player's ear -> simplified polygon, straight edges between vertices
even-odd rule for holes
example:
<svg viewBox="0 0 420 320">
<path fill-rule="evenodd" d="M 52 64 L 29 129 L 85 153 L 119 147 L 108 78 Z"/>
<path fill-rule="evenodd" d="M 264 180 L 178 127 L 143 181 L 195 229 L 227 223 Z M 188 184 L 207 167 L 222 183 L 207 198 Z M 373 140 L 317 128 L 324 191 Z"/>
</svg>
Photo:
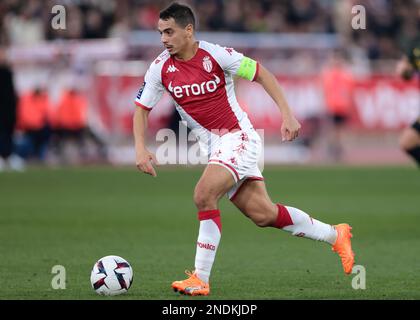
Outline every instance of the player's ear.
<svg viewBox="0 0 420 320">
<path fill-rule="evenodd" d="M 189 37 L 192 37 L 194 33 L 194 28 L 192 24 L 188 24 L 185 28 L 186 31 Z"/>
</svg>

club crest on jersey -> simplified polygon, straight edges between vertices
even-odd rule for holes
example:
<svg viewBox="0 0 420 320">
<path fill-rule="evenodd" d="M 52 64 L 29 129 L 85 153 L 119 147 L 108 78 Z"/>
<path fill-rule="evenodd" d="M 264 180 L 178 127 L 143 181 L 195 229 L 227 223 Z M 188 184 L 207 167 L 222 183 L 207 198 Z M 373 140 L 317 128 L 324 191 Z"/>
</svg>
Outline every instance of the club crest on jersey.
<svg viewBox="0 0 420 320">
<path fill-rule="evenodd" d="M 211 61 L 209 56 L 205 56 L 203 59 L 203 68 L 209 73 L 211 72 L 213 68 L 212 61 Z"/>
</svg>

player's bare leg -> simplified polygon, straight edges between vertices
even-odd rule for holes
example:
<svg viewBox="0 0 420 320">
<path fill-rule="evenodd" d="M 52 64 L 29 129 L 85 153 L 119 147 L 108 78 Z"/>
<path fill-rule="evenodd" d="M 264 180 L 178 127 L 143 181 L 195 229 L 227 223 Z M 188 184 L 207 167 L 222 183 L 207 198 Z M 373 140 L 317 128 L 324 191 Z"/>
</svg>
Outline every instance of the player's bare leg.
<svg viewBox="0 0 420 320">
<path fill-rule="evenodd" d="M 407 154 L 411 155 L 420 167 L 420 134 L 414 128 L 410 127 L 407 128 L 406 129 L 405 128 L 400 137 L 400 146 L 402 150 L 404 150 Z"/>
<path fill-rule="evenodd" d="M 341 224 L 334 226 L 329 225 L 312 218 L 306 213 L 296 208 L 273 203 L 267 193 L 264 181 L 246 180 L 231 200 L 240 211 L 257 225 L 261 227 L 273 227 L 285 230 L 296 236 L 309 238 L 314 240 L 323 241 L 331 244 L 334 250 L 340 255 L 344 270 L 347 274 L 351 273 L 354 262 L 354 254 L 351 247 L 351 227 L 346 224 Z"/>
<path fill-rule="evenodd" d="M 227 169 L 222 166 L 214 164 L 209 164 L 205 169 L 201 177 L 197 183 L 194 192 L 194 202 L 198 210 L 201 211 L 217 209 L 218 201 L 225 195 L 228 190 L 232 188 L 235 183 L 235 181 L 231 173 Z"/>
<path fill-rule="evenodd" d="M 222 166 L 213 164 L 209 164 L 204 171 L 195 188 L 194 195 L 194 201 L 198 211 L 198 217 L 200 221 L 199 233 L 197 243 L 194 273 L 187 271 L 185 273 L 189 276 L 186 280 L 172 282 L 172 288 L 177 291 L 183 294 L 194 295 L 208 295 L 210 291 L 209 282 L 209 278 L 211 270 L 219 244 L 221 235 L 221 227 L 220 212 L 218 209 L 218 202 L 235 183 L 233 176 L 227 169 Z"/>
</svg>

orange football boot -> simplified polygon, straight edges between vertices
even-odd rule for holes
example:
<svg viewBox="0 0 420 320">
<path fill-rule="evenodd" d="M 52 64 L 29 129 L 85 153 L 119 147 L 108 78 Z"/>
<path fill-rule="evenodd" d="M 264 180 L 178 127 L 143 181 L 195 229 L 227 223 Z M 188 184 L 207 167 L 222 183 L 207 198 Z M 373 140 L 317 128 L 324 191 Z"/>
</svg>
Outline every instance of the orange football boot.
<svg viewBox="0 0 420 320">
<path fill-rule="evenodd" d="M 353 228 L 346 224 L 339 224 L 334 226 L 337 232 L 337 238 L 335 243 L 332 247 L 332 250 L 338 253 L 341 259 L 344 271 L 347 274 L 351 274 L 354 263 L 354 257 L 355 255 L 353 251 L 352 252 L 351 241 L 352 235 L 350 231 Z"/>
<path fill-rule="evenodd" d="M 185 273 L 189 276 L 187 279 L 180 281 L 176 281 L 172 283 L 172 287 L 176 293 L 178 291 L 182 294 L 184 294 L 192 296 L 205 295 L 205 296 L 209 295 L 210 291 L 210 287 L 208 283 L 206 283 L 198 278 L 196 274 L 186 270 Z"/>
</svg>

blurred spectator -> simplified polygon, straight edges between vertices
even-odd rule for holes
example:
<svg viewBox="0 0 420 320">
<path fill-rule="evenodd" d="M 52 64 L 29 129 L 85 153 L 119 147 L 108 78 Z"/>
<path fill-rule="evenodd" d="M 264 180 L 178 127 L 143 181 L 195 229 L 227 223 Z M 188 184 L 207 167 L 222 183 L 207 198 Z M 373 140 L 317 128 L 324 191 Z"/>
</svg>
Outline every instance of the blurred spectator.
<svg viewBox="0 0 420 320">
<path fill-rule="evenodd" d="M 256 32 L 335 33 L 342 35 L 346 42 L 350 41 L 368 50 L 370 59 L 384 59 L 395 58 L 397 53 L 396 48 L 409 42 L 415 34 L 419 34 L 420 20 L 416 13 L 420 8 L 419 0 L 400 1 L 396 0 L 342 0 L 338 1 L 320 0 L 258 0 L 184 0 L 193 7 L 199 17 L 198 30 L 205 31 Z M 19 44 L 23 43 L 32 44 L 47 39 L 85 39 L 124 36 L 128 30 L 155 30 L 159 10 L 169 4 L 173 0 L 104 0 L 100 1 L 80 0 L 73 2 L 62 1 L 66 9 L 67 30 L 55 30 L 50 27 L 52 6 L 56 4 L 52 1 L 30 0 L 5 0 L 0 2 L 0 41 Z M 352 9 L 353 5 L 362 5 L 366 8 L 367 18 L 367 29 L 360 31 L 351 29 Z"/>
<path fill-rule="evenodd" d="M 223 15 L 219 17 L 223 18 L 218 22 L 218 30 L 232 30 L 232 32 L 245 32 L 246 28 L 243 13 L 241 9 L 241 4 L 239 0 L 228 1 L 228 2 L 224 4 L 224 11 L 222 6 L 222 11 Z M 199 26 L 199 29 L 206 28 L 205 24 Z M 203 10 L 199 7 L 201 12 L 199 14 L 200 18 Z"/>
<path fill-rule="evenodd" d="M 59 101 L 53 120 L 54 126 L 60 129 L 68 130 L 73 131 L 77 131 L 82 129 L 86 126 L 87 122 L 87 100 L 85 96 L 79 92 L 75 87 L 70 90 L 63 92 Z"/>
<path fill-rule="evenodd" d="M 209 2 L 197 2 L 196 6 L 198 11 L 201 15 L 196 17 L 199 19 L 198 24 L 198 28 L 203 31 L 218 31 L 222 30 L 225 25 L 225 20 L 231 23 L 232 30 L 237 31 L 243 31 L 242 25 L 243 27 L 241 16 L 239 16 L 240 10 L 225 10 L 224 12 L 230 12 L 228 20 L 223 15 L 219 14 L 224 10 L 223 9 L 221 1 L 213 1 Z M 239 5 L 239 1 L 229 1 L 228 5 L 232 5 L 234 6 Z"/>
<path fill-rule="evenodd" d="M 286 15 L 288 23 L 292 26 L 292 32 L 308 32 L 311 27 L 316 20 L 316 19 L 320 14 L 319 8 L 317 4 L 314 0 L 297 0 L 293 1 L 288 1 L 287 4 L 287 15 Z"/>
<path fill-rule="evenodd" d="M 161 9 L 154 3 L 153 4 L 152 2 L 141 5 L 136 12 L 136 17 L 135 22 L 134 29 L 149 30 L 154 30 L 156 29 L 157 17 L 159 16 L 159 12 Z"/>
<path fill-rule="evenodd" d="M 5 49 L 0 47 L 0 171 L 3 171 L 8 164 L 12 170 L 20 171 L 24 169 L 24 164 L 21 158 L 14 154 L 13 151 L 14 146 L 13 139 L 16 122 L 16 111 L 17 99 L 13 79 L 13 71 L 7 64 Z"/>
<path fill-rule="evenodd" d="M 85 22 L 83 38 L 89 39 L 92 38 L 105 38 L 107 33 L 104 24 L 104 19 L 99 10 L 91 9 L 86 13 L 84 21 Z"/>
<path fill-rule="evenodd" d="M 10 44 L 25 45 L 35 44 L 45 39 L 43 14 L 45 9 L 41 1 L 32 0 L 30 1 L 25 1 L 24 5 L 15 1 L 9 1 L 13 9 L 5 16 L 5 25 L 7 29 Z"/>
<path fill-rule="evenodd" d="M 16 140 L 18 154 L 26 159 L 33 157 L 38 160 L 42 161 L 45 160 L 48 142 L 50 134 L 49 119 L 51 111 L 51 107 L 49 97 L 47 91 L 44 89 L 39 87 L 21 96 L 18 105 L 18 117 L 17 128 L 22 134 L 21 138 Z"/>
<path fill-rule="evenodd" d="M 89 126 L 87 117 L 88 111 L 88 101 L 85 95 L 76 88 L 72 88 L 62 94 L 52 118 L 53 134 L 53 148 L 60 158 L 62 162 L 66 162 L 63 152 L 63 149 L 66 143 L 72 141 L 78 145 L 79 157 L 83 160 L 88 160 L 88 141 L 94 143 L 97 149 L 98 159 L 107 162 L 107 153 L 105 143 L 93 132 Z"/>
<path fill-rule="evenodd" d="M 347 69 L 346 61 L 342 52 L 336 51 L 329 59 L 321 77 L 329 124 L 331 131 L 328 135 L 330 139 L 328 146 L 329 155 L 332 160 L 337 161 L 341 160 L 343 153 L 343 146 L 342 144 L 344 127 L 350 115 L 353 101 L 353 92 L 354 82 L 352 74 Z"/>
<path fill-rule="evenodd" d="M 115 22 L 111 27 L 108 32 L 108 37 L 113 38 L 125 38 L 128 34 L 130 30 L 129 26 L 130 26 L 128 19 L 124 16 L 122 15 L 120 16 L 116 16 L 115 18 Z"/>
</svg>

